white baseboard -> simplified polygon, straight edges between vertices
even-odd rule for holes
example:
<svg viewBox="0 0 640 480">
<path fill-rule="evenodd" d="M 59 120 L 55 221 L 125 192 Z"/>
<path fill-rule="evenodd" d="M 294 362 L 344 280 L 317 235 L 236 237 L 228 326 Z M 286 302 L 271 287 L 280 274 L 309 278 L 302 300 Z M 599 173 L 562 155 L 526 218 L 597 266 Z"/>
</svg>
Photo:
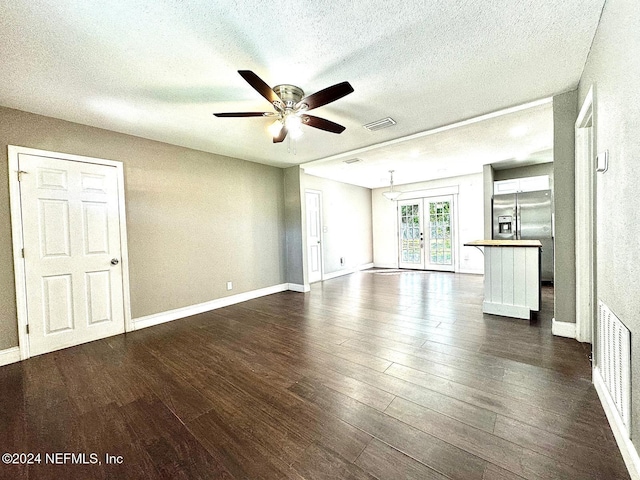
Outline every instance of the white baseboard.
<svg viewBox="0 0 640 480">
<path fill-rule="evenodd" d="M 311 292 L 310 291 L 310 285 L 307 284 L 305 285 L 290 283 L 289 282 L 287 290 L 303 293 Z"/>
<path fill-rule="evenodd" d="M 4 350 L 0 350 L 0 366 L 4 366 L 9 364 L 19 362 L 21 359 L 19 346 L 15 346 L 17 347 L 12 347 Z"/>
<path fill-rule="evenodd" d="M 323 280 L 327 280 L 338 277 L 351 274 L 356 272 L 369 269 L 374 267 L 374 263 L 369 263 L 358 266 L 354 268 L 341 270 L 335 272 L 327 273 L 323 274 Z"/>
<path fill-rule="evenodd" d="M 467 274 L 480 275 L 484 275 L 484 270 L 480 269 L 461 269 L 456 272 L 456 273 Z"/>
<path fill-rule="evenodd" d="M 515 305 L 511 305 L 499 303 L 495 303 L 484 301 L 483 304 L 483 312 L 489 314 L 513 317 L 522 319 L 529 320 L 531 315 L 531 311 L 529 307 Z"/>
<path fill-rule="evenodd" d="M 138 330 L 182 318 L 202 313 L 268 295 L 285 291 L 290 289 L 291 284 L 284 283 L 277 285 L 230 296 L 198 304 L 133 319 L 134 329 Z"/>
<path fill-rule="evenodd" d="M 640 480 L 640 458 L 636 449 L 629 436 L 605 384 L 597 367 L 593 369 L 593 382 L 610 425 L 617 443 L 630 475 L 633 480 Z"/>
<path fill-rule="evenodd" d="M 338 271 L 329 273 L 324 273 L 323 276 L 323 281 L 335 278 L 353 273 L 355 273 L 351 270 L 342 270 Z"/>
<path fill-rule="evenodd" d="M 375 263 L 373 264 L 368 264 L 367 268 L 376 268 L 395 269 L 399 269 L 397 262 L 393 264 L 379 263 Z M 454 273 L 470 274 L 479 275 L 484 275 L 484 269 L 461 269 Z"/>
<path fill-rule="evenodd" d="M 556 321 L 554 317 L 552 320 L 552 334 L 558 336 L 576 339 L 576 324 L 574 323 Z"/>
<path fill-rule="evenodd" d="M 398 268 L 398 264 L 397 262 L 392 264 L 382 263 L 375 263 L 375 261 L 372 268 L 387 268 L 396 269 Z"/>
</svg>

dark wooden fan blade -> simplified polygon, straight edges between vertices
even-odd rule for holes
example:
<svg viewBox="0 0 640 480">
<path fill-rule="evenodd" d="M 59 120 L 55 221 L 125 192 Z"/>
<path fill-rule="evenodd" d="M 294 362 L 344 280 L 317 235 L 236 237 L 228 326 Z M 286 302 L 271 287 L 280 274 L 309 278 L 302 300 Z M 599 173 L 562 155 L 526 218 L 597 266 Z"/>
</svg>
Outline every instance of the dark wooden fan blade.
<svg viewBox="0 0 640 480">
<path fill-rule="evenodd" d="M 253 72 L 249 70 L 239 70 L 238 73 L 259 93 L 270 102 L 272 103 L 281 101 L 277 94 L 272 90 L 272 88 Z"/>
<path fill-rule="evenodd" d="M 278 136 L 273 138 L 273 143 L 282 143 L 287 135 L 288 131 L 286 127 L 283 127 L 280 132 Z"/>
<path fill-rule="evenodd" d="M 342 82 L 319 91 L 304 98 L 299 103 L 299 105 L 305 104 L 308 105 L 307 111 L 325 105 L 341 98 L 353 92 L 354 90 L 352 86 L 347 82 Z"/>
<path fill-rule="evenodd" d="M 342 133 L 346 127 L 326 119 L 309 115 L 301 115 L 302 122 L 306 125 L 330 132 L 338 134 Z"/>
<path fill-rule="evenodd" d="M 213 113 L 214 116 L 223 118 L 228 117 L 234 118 L 235 117 L 255 117 L 270 116 L 271 114 L 267 112 L 230 112 L 228 113 Z"/>
</svg>

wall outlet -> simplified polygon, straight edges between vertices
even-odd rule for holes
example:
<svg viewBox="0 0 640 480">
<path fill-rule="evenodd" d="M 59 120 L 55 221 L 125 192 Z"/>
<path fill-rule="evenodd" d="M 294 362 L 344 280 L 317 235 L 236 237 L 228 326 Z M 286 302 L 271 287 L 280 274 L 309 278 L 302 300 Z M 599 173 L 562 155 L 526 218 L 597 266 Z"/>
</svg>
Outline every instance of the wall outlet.
<svg viewBox="0 0 640 480">
<path fill-rule="evenodd" d="M 232 290 L 233 286 L 231 281 L 228 281 L 227 284 L 227 290 Z"/>
</svg>

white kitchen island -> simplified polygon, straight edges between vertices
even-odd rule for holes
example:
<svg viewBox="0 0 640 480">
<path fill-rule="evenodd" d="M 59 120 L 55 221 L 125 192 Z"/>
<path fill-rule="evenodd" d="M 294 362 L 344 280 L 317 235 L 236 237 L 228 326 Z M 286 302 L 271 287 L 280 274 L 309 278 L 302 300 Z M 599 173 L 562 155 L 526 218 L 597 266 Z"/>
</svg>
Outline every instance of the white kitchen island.
<svg viewBox="0 0 640 480">
<path fill-rule="evenodd" d="M 537 240 L 478 240 L 463 244 L 466 246 L 483 247 L 485 271 L 484 278 L 484 292 L 483 313 L 507 316 L 524 319 L 531 319 L 531 313 L 540 311 L 541 281 L 541 242 Z"/>
</svg>

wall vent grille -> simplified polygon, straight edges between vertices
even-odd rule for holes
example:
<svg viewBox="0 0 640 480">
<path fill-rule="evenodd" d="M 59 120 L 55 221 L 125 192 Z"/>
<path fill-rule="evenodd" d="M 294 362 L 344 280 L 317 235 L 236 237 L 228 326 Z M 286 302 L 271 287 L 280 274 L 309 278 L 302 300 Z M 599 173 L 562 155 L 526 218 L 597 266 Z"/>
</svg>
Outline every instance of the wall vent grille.
<svg viewBox="0 0 640 480">
<path fill-rule="evenodd" d="M 629 433 L 630 425 L 630 406 L 631 394 L 630 385 L 631 337 L 630 332 L 618 317 L 603 302 L 599 300 L 597 358 L 596 367 L 599 371 L 601 376 L 614 404 L 617 409 L 623 423 Z"/>
<path fill-rule="evenodd" d="M 390 117 L 388 117 L 363 125 L 363 127 L 370 131 L 375 131 L 379 130 L 396 125 L 397 122 Z"/>
</svg>

